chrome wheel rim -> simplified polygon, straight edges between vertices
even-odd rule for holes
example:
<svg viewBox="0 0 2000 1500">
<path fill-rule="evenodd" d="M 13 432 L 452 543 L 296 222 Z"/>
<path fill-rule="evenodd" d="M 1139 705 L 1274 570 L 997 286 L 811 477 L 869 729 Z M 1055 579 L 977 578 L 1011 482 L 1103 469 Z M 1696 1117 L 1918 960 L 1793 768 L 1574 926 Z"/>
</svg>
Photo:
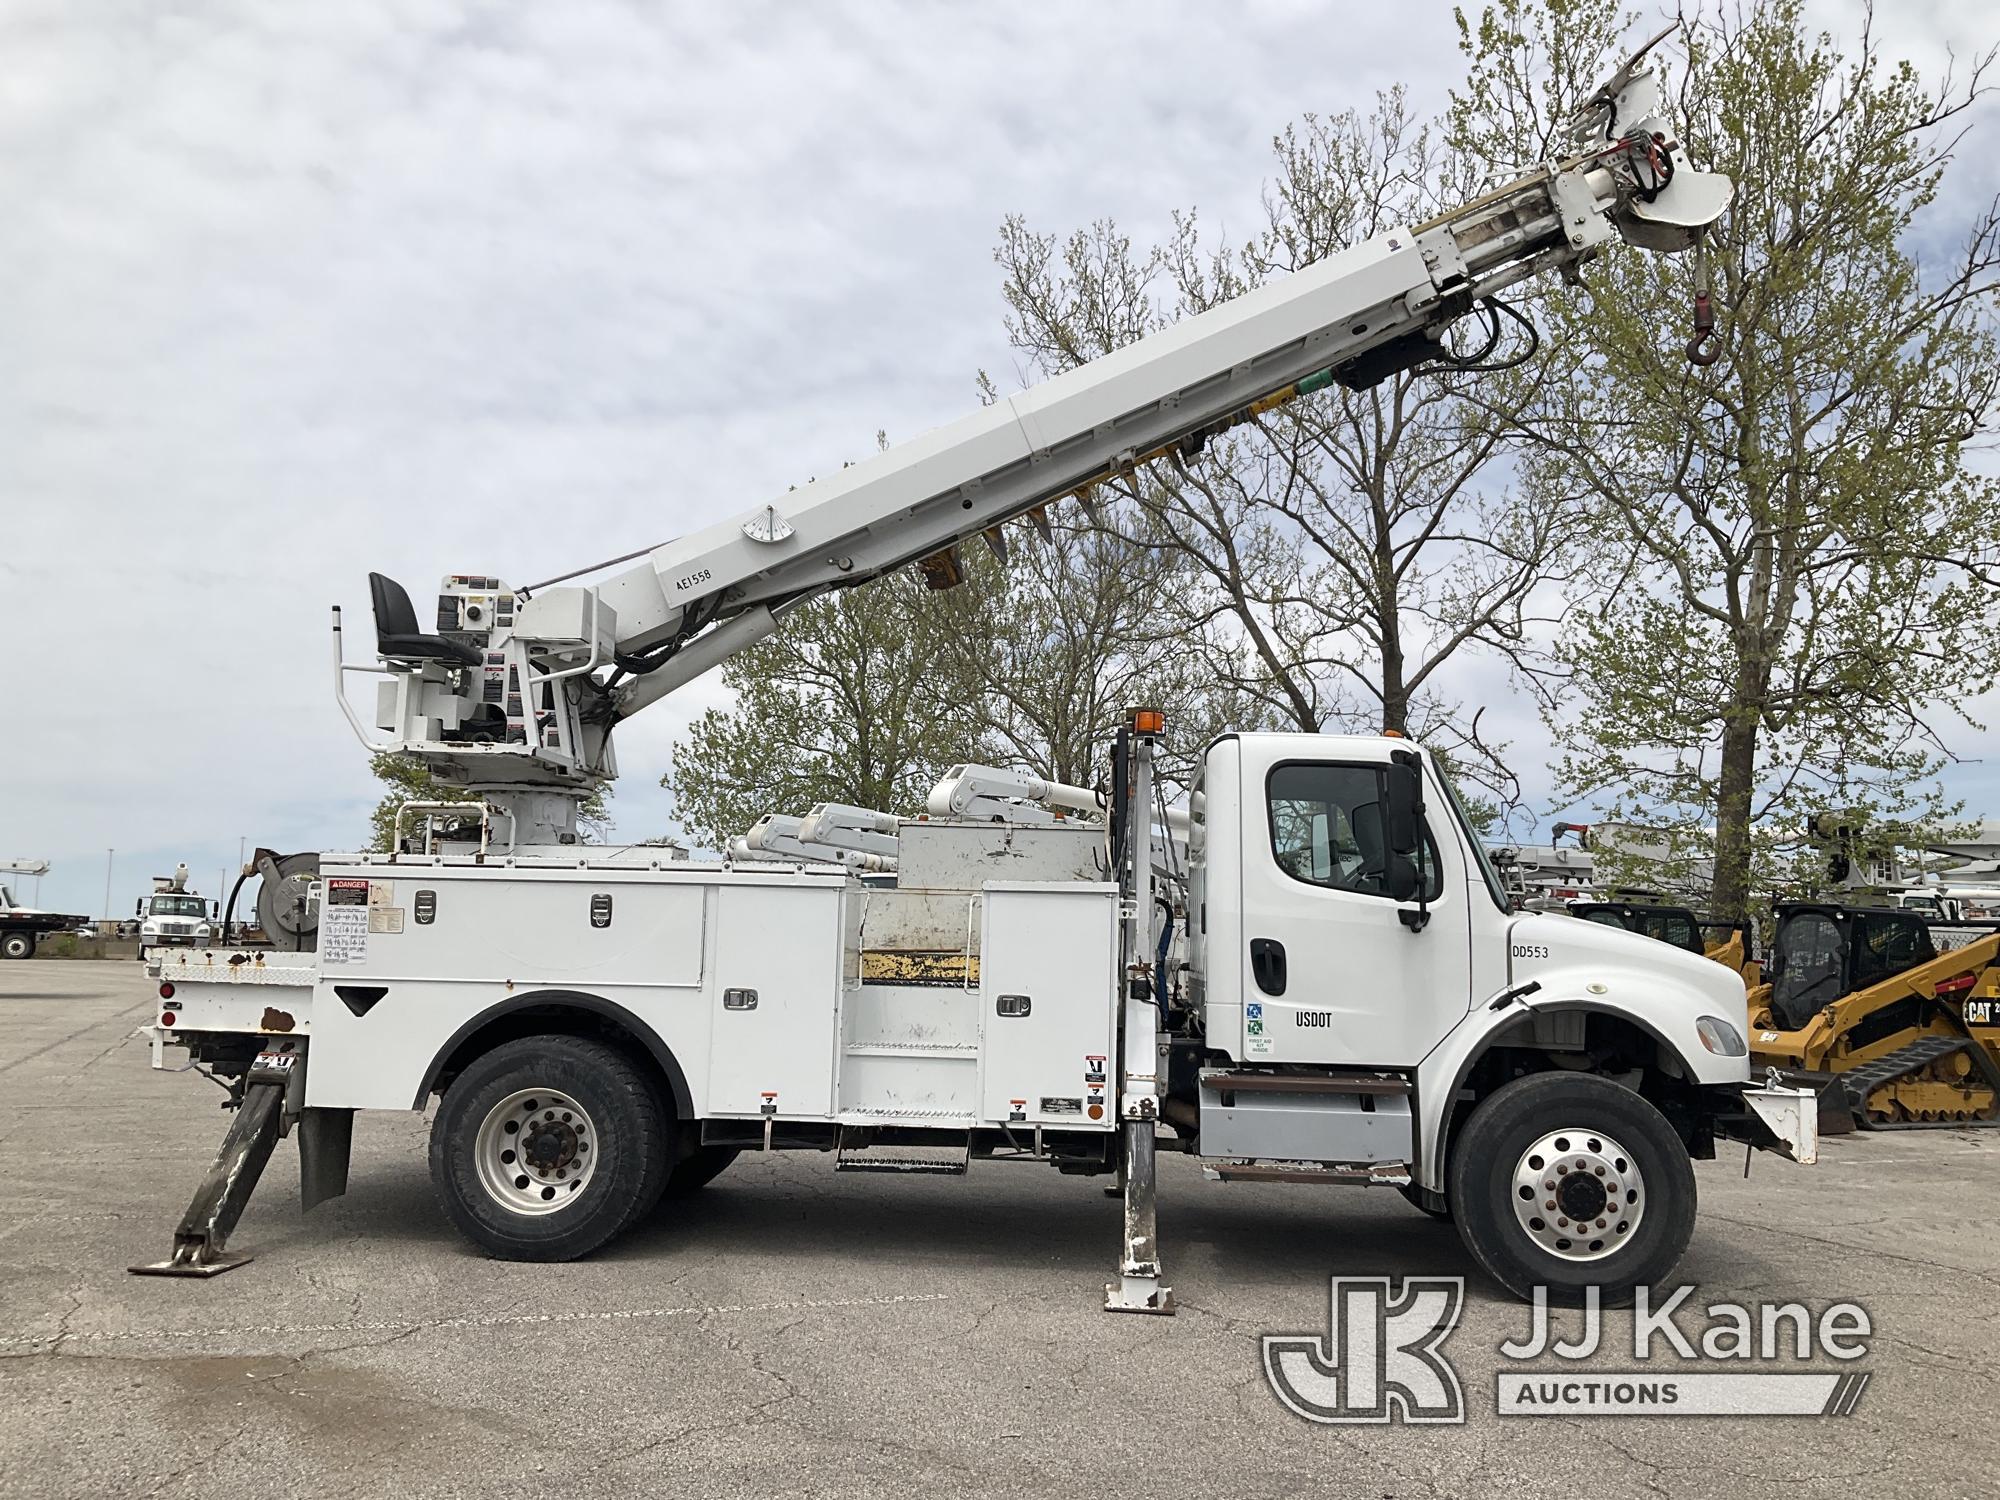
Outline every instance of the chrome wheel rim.
<svg viewBox="0 0 2000 1500">
<path fill-rule="evenodd" d="M 1511 1200 L 1521 1230 L 1537 1247 L 1562 1260 L 1588 1263 L 1615 1254 L 1636 1232 L 1646 1207 L 1645 1183 L 1636 1158 L 1618 1141 L 1596 1128 L 1566 1128 L 1544 1134 L 1521 1154 L 1512 1178 Z"/>
<path fill-rule="evenodd" d="M 491 1199 L 511 1213 L 538 1216 L 559 1212 L 580 1198 L 595 1172 L 599 1153 L 595 1124 L 576 1099 L 555 1089 L 518 1089 L 494 1105 L 480 1126 L 473 1146 L 479 1183 Z"/>
</svg>

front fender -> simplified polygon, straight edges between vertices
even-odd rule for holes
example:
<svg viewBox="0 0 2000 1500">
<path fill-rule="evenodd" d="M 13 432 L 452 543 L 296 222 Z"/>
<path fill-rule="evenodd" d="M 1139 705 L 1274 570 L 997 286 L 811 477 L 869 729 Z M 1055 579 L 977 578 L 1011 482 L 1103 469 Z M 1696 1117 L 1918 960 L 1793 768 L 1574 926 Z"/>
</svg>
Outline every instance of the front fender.
<svg viewBox="0 0 2000 1500">
<path fill-rule="evenodd" d="M 1456 1098 L 1475 1064 L 1509 1029 L 1526 1025 L 1534 1014 L 1578 1012 L 1616 1017 L 1651 1036 L 1663 1056 L 1675 1059 L 1686 1078 L 1699 1085 L 1743 1085 L 1749 1081 L 1749 1056 L 1725 1057 L 1707 1051 L 1694 1028 L 1699 1016 L 1719 1014 L 1743 1030 L 1748 1018 L 1712 1003 L 1700 993 L 1654 977 L 1626 975 L 1614 984 L 1595 981 L 1605 993 L 1593 993 L 1587 986 L 1541 976 L 1542 990 L 1525 1000 L 1495 1011 L 1490 1000 L 1480 1003 L 1423 1060 L 1418 1070 L 1419 1183 L 1441 1192 L 1450 1115 Z"/>
</svg>

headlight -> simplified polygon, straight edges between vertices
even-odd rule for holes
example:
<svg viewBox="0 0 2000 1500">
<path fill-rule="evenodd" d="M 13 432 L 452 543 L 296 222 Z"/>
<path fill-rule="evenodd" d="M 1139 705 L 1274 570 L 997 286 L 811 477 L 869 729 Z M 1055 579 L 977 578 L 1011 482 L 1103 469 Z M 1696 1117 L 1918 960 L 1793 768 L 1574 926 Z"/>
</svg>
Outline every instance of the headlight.
<svg viewBox="0 0 2000 1500">
<path fill-rule="evenodd" d="M 1732 1023 L 1720 1017 L 1702 1015 L 1697 1022 L 1697 1032 L 1704 1046 L 1712 1053 L 1726 1057 L 1745 1056 L 1747 1050 L 1743 1037 Z"/>
</svg>

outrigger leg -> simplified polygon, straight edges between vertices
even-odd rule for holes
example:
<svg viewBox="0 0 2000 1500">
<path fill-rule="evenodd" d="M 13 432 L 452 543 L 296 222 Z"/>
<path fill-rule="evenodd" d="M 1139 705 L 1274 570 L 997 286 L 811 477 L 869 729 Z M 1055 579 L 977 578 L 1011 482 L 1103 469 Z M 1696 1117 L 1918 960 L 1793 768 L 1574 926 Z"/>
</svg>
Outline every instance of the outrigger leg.
<svg viewBox="0 0 2000 1500">
<path fill-rule="evenodd" d="M 1158 1037 L 1151 919 L 1154 911 L 1152 827 L 1154 742 L 1164 727 L 1164 716 L 1155 710 L 1134 709 L 1119 733 L 1114 755 L 1113 846 L 1120 851 L 1117 873 L 1123 899 L 1123 953 L 1125 978 L 1120 1029 L 1117 1098 L 1122 1124 L 1120 1183 L 1123 1189 L 1124 1231 L 1119 1280 L 1106 1285 L 1106 1311 L 1172 1315 L 1175 1309 L 1171 1288 L 1163 1286 L 1156 1218 L 1156 1133 L 1159 1111 L 1160 1043 Z"/>
<path fill-rule="evenodd" d="M 250 1254 L 227 1252 L 226 1245 L 256 1187 L 276 1145 L 296 1121 L 300 1126 L 303 1199 L 306 1208 L 345 1191 L 352 1110 L 300 1109 L 304 1079 L 303 1042 L 288 1039 L 256 1057 L 244 1079 L 240 1104 L 215 1160 L 206 1173 L 176 1231 L 171 1255 L 166 1260 L 129 1267 L 134 1274 L 209 1278 L 250 1261 Z"/>
<path fill-rule="evenodd" d="M 1106 1284 L 1106 1311 L 1171 1315 L 1176 1311 L 1171 1287 L 1163 1285 L 1156 1223 L 1155 1122 L 1152 1118 L 1126 1119 L 1123 1127 L 1124 1238 L 1119 1281 Z"/>
<path fill-rule="evenodd" d="M 249 1200 L 282 1132 L 285 1091 L 284 1083 L 254 1082 L 247 1084 L 242 1101 L 216 1159 L 204 1177 L 176 1231 L 172 1253 L 166 1260 L 129 1267 L 134 1274 L 203 1277 L 216 1275 L 250 1261 L 251 1255 L 225 1252 L 226 1243 Z"/>
</svg>

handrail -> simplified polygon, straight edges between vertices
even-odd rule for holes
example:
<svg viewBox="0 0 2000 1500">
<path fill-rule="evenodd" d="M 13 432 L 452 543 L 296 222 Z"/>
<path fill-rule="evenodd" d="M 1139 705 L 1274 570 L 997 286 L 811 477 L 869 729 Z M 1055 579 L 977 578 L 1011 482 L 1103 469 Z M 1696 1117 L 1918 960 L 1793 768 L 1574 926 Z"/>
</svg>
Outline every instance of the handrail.
<svg viewBox="0 0 2000 1500">
<path fill-rule="evenodd" d="M 342 642 L 342 610 L 338 604 L 332 607 L 332 630 L 335 673 L 334 687 L 336 699 L 346 719 L 364 747 L 375 753 L 384 750 L 394 743 L 393 738 L 379 741 L 373 738 L 353 709 L 344 688 L 344 676 L 348 673 L 387 676 L 395 675 L 386 668 L 345 664 Z"/>
</svg>

